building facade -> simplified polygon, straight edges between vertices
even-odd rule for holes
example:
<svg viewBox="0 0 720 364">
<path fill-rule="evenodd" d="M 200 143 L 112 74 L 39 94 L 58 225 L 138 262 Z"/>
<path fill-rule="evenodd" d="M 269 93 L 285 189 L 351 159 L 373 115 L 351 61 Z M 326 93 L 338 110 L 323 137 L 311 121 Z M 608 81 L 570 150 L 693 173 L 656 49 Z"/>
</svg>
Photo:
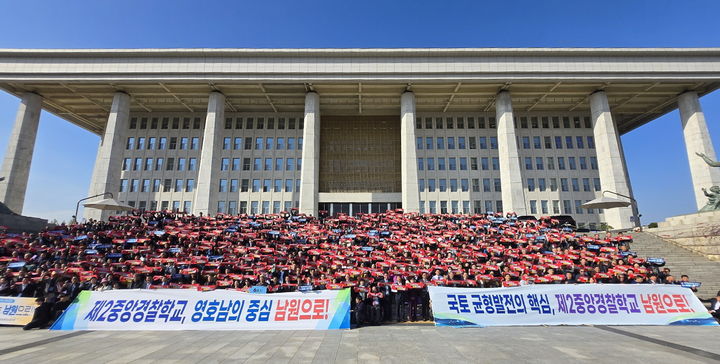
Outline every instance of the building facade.
<svg viewBox="0 0 720 364">
<path fill-rule="evenodd" d="M 0 88 L 22 98 L 1 171 L 0 200 L 21 214 L 40 112 L 45 109 L 101 136 L 89 196 L 110 191 L 117 200 L 143 210 L 175 209 L 197 214 L 275 213 L 295 208 L 306 214 L 378 212 L 401 207 L 407 212 L 468 214 L 486 212 L 514 212 L 520 215 L 572 215 L 581 226 L 625 228 L 636 224 L 637 206 L 600 211 L 580 207 L 608 191 L 633 198 L 620 136 L 679 106 L 698 208 L 706 204 L 701 188 L 720 184 L 720 174 L 696 158 L 695 153 L 716 157 L 698 98 L 720 87 L 720 49 L 377 49 L 275 50 L 199 49 L 195 50 L 0 50 Z M 87 209 L 85 218 L 106 218 L 110 213 Z"/>
</svg>

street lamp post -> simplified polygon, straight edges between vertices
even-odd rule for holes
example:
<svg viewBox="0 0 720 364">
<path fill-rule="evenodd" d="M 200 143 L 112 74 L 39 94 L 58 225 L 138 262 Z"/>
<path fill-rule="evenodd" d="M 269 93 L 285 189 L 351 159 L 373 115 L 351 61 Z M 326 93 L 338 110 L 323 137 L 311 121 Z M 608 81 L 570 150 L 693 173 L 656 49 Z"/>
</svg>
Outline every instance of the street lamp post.
<svg viewBox="0 0 720 364">
<path fill-rule="evenodd" d="M 615 192 L 607 190 L 603 191 L 603 195 L 606 193 L 610 193 L 615 195 L 629 199 L 632 210 L 634 223 L 636 227 L 640 228 L 642 231 L 642 227 L 640 221 L 641 214 L 639 214 L 637 202 L 633 197 L 628 196 Z"/>
<path fill-rule="evenodd" d="M 104 197 L 108 195 L 111 197 L 109 198 L 114 198 L 114 195 L 110 192 L 105 192 L 103 193 L 91 196 L 81 199 L 77 202 L 76 207 L 75 214 L 73 215 L 73 219 L 74 223 L 78 223 L 77 218 L 80 203 L 83 201 L 97 197 L 103 196 Z"/>
<path fill-rule="evenodd" d="M 604 209 L 624 207 L 632 206 L 632 217 L 635 227 L 642 229 L 640 222 L 641 215 L 638 212 L 637 202 L 634 198 L 612 191 L 607 190 L 603 192 L 601 197 L 587 202 L 579 207 L 590 209 Z M 606 192 L 615 195 L 626 198 L 631 201 L 621 200 L 609 197 L 605 197 Z"/>
</svg>

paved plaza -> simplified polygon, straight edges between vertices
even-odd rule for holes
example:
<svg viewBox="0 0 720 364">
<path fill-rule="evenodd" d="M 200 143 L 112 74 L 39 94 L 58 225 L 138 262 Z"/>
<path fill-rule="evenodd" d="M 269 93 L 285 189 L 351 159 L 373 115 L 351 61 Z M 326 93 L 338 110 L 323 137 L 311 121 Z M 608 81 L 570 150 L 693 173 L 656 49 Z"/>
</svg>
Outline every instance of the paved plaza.
<svg viewBox="0 0 720 364">
<path fill-rule="evenodd" d="M 497 361 L 530 362 L 554 362 L 569 360 L 573 362 L 632 363 L 697 363 L 720 362 L 720 347 L 717 343 L 720 327 L 617 327 L 595 326 L 567 327 L 508 327 L 459 329 L 426 325 L 396 325 L 337 331 L 82 331 L 71 332 L 38 330 L 26 332 L 16 327 L 0 327 L 0 362 L 38 362 L 145 363 L 177 362 L 228 363 L 332 363 L 481 363 Z"/>
</svg>

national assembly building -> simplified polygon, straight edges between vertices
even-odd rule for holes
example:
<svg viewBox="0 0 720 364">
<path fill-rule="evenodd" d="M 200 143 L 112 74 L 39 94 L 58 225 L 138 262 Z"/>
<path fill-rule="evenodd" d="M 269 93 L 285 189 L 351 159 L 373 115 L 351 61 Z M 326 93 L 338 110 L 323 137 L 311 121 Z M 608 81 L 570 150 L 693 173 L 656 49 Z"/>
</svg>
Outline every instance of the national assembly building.
<svg viewBox="0 0 720 364">
<path fill-rule="evenodd" d="M 612 197 L 631 200 L 633 194 L 620 136 L 679 107 L 697 207 L 701 208 L 708 201 L 701 189 L 720 184 L 720 174 L 695 154 L 700 153 L 717 160 L 698 98 L 720 87 L 720 49 L 531 49 L 204 49 L 0 50 L 0 88 L 21 99 L 0 174 L 0 200 L 16 213 L 22 213 L 41 109 L 98 135 L 99 144 L 88 196 L 109 192 L 119 201 L 142 210 L 178 210 L 196 214 L 268 214 L 298 208 L 301 214 L 369 213 L 401 208 L 406 212 L 464 214 L 499 212 L 521 215 L 572 215 L 581 227 L 627 228 L 637 224 L 637 205 L 603 210 L 582 208 L 583 204 L 610 191 Z M 110 212 L 88 209 L 85 218 L 106 219 Z"/>
</svg>

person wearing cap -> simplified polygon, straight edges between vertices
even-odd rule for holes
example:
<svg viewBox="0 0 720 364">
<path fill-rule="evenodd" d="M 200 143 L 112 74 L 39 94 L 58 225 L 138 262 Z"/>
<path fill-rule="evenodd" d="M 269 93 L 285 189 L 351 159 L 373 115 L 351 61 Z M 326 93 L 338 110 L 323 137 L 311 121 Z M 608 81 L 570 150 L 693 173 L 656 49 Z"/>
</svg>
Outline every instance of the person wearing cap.
<svg viewBox="0 0 720 364">
<path fill-rule="evenodd" d="M 53 308 L 53 320 L 57 320 L 64 311 L 69 307 L 72 302 L 69 296 L 65 295 L 59 295 L 57 298 L 57 302 L 54 303 Z"/>
</svg>

